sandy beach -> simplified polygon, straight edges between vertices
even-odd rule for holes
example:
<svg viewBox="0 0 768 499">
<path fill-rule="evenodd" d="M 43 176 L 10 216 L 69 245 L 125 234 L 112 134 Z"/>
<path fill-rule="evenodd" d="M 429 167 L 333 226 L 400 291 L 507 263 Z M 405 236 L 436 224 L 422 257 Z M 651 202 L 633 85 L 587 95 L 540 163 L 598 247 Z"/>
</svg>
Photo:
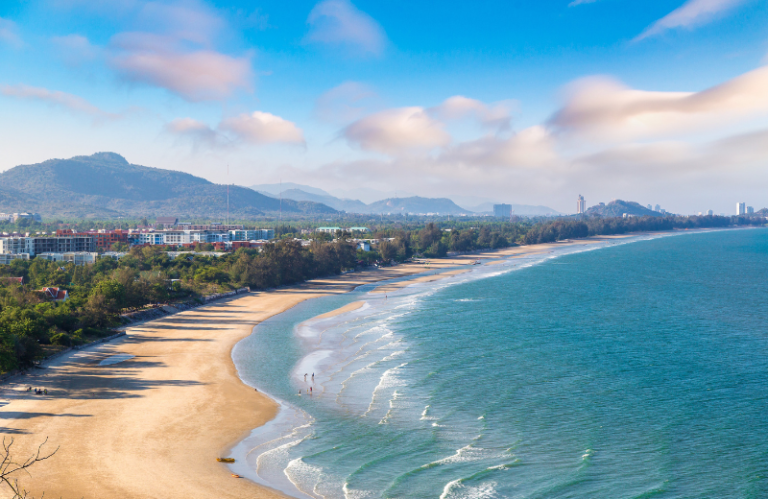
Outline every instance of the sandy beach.
<svg viewBox="0 0 768 499">
<path fill-rule="evenodd" d="M 24 486 L 36 496 L 71 498 L 265 498 L 285 496 L 246 480 L 232 477 L 228 467 L 215 461 L 252 430 L 276 416 L 277 403 L 240 382 L 231 359 L 231 348 L 260 322 L 307 299 L 348 291 L 363 284 L 466 265 L 476 260 L 487 261 L 549 251 L 567 244 L 592 244 L 596 239 L 575 242 L 511 248 L 491 253 L 469 255 L 348 274 L 272 291 L 253 293 L 126 328 L 127 335 L 111 342 L 75 351 L 48 364 L 45 369 L 33 369 L 28 376 L 18 376 L 1 385 L 3 433 L 15 437 L 15 457 L 26 457 L 48 436 L 48 449 L 60 448 L 53 458 L 33 466 L 30 477 L 20 477 Z M 26 392 L 27 386 L 47 388 L 48 396 Z M 449 271 L 416 279 L 433 280 L 455 274 Z M 332 313 L 341 313 L 362 306 L 360 301 Z M 107 365 L 116 354 L 128 359 Z M 395 284 L 394 289 L 413 283 L 413 279 Z M 386 292 L 392 285 L 385 285 L 379 292 Z"/>
</svg>

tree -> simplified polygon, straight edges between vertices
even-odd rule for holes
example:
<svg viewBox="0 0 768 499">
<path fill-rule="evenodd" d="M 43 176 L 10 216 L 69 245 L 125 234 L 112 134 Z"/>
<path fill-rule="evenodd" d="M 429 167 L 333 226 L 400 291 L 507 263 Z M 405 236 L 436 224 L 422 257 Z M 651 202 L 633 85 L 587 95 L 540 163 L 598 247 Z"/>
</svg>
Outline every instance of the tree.
<svg viewBox="0 0 768 499">
<path fill-rule="evenodd" d="M 3 437 L 3 447 L 0 451 L 0 484 L 10 491 L 12 499 L 33 499 L 26 490 L 21 487 L 18 481 L 18 475 L 25 473 L 29 474 L 29 469 L 35 464 L 46 460 L 52 457 L 59 449 L 58 447 L 50 453 L 46 453 L 43 448 L 46 444 L 48 439 L 38 446 L 37 451 L 24 461 L 17 461 L 12 454 L 12 447 L 15 439 Z"/>
</svg>

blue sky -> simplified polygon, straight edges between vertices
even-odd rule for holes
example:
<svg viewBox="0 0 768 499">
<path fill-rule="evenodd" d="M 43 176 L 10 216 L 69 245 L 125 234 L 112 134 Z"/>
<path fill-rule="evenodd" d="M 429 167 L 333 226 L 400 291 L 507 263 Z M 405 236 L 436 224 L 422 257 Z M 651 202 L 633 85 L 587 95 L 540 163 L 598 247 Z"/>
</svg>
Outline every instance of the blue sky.
<svg viewBox="0 0 768 499">
<path fill-rule="evenodd" d="M 365 188 L 390 193 L 459 197 L 465 205 L 480 199 L 551 206 L 562 211 L 573 211 L 577 194 L 584 194 L 589 204 L 620 198 L 661 205 L 677 212 L 731 212 L 739 199 L 758 208 L 764 207 L 768 156 L 768 3 L 758 0 L 648 0 L 431 2 L 326 0 L 318 2 L 144 1 L 8 0 L 0 6 L 0 168 L 101 151 L 117 151 L 133 163 L 185 171 L 216 181 L 248 185 L 285 180 L 362 195 Z"/>
</svg>

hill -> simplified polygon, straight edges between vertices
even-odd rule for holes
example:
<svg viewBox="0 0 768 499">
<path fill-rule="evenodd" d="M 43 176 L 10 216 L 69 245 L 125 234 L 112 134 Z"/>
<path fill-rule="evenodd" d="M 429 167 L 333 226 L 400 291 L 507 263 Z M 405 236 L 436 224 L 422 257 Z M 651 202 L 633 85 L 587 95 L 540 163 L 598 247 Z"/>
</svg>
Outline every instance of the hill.
<svg viewBox="0 0 768 499">
<path fill-rule="evenodd" d="M 0 208 L 9 211 L 29 210 L 38 212 L 46 218 L 76 217 L 81 218 L 150 217 L 170 215 L 186 218 L 223 218 L 227 212 L 227 187 L 186 173 L 130 164 L 120 155 L 108 152 L 65 159 L 53 159 L 38 164 L 17 166 L 0 174 Z M 244 187 L 229 186 L 230 216 L 237 218 L 252 218 L 281 210 L 281 201 Z M 334 209 L 315 202 L 283 200 L 282 211 L 290 213 L 332 213 Z"/>
<path fill-rule="evenodd" d="M 471 211 L 460 207 L 448 198 L 426 198 L 415 196 L 406 198 L 391 198 L 372 203 L 367 206 L 367 213 L 400 213 L 423 214 L 433 213 L 443 215 L 451 215 L 472 214 Z"/>
<path fill-rule="evenodd" d="M 310 201 L 324 204 L 333 208 L 339 211 L 343 211 L 351 213 L 367 213 L 367 208 L 366 204 L 358 200 L 342 199 L 336 197 L 329 194 L 324 195 L 320 195 L 305 191 L 301 189 L 289 189 L 282 192 L 283 199 L 290 199 L 298 201 Z"/>
<path fill-rule="evenodd" d="M 635 202 L 619 200 L 614 200 L 606 204 L 601 204 L 590 207 L 585 213 L 590 216 L 615 217 L 622 217 L 624 213 L 635 216 L 648 216 L 659 217 L 664 216 L 660 213 L 649 209 Z"/>
</svg>

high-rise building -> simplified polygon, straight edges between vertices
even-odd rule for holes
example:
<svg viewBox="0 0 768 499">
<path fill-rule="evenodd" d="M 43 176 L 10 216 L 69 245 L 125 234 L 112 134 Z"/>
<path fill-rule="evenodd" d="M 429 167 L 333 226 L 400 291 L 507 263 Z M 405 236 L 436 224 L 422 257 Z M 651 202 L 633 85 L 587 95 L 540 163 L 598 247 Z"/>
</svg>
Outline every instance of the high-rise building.
<svg viewBox="0 0 768 499">
<path fill-rule="evenodd" d="M 714 213 L 713 210 L 712 211 L 711 209 L 707 211 L 707 215 L 709 216 L 713 216 Z"/>
<path fill-rule="evenodd" d="M 647 207 L 647 209 L 652 211 L 653 209 L 651 204 L 647 204 L 646 209 Z"/>
<path fill-rule="evenodd" d="M 747 206 L 747 210 L 746 213 L 749 214 L 753 214 L 754 212 L 754 208 L 751 206 Z"/>
<path fill-rule="evenodd" d="M 494 216 L 498 218 L 511 218 L 511 205 L 502 203 L 503 204 L 495 204 L 493 207 L 494 212 Z"/>
<path fill-rule="evenodd" d="M 654 211 L 659 212 L 661 211 L 661 208 L 659 204 L 656 204 L 654 210 Z"/>
<path fill-rule="evenodd" d="M 577 214 L 581 214 L 586 212 L 586 203 L 585 198 L 581 195 L 579 195 L 577 199 Z"/>
<path fill-rule="evenodd" d="M 738 203 L 737 204 L 737 215 L 742 215 L 746 214 L 746 206 L 745 202 L 740 202 Z"/>
</svg>

